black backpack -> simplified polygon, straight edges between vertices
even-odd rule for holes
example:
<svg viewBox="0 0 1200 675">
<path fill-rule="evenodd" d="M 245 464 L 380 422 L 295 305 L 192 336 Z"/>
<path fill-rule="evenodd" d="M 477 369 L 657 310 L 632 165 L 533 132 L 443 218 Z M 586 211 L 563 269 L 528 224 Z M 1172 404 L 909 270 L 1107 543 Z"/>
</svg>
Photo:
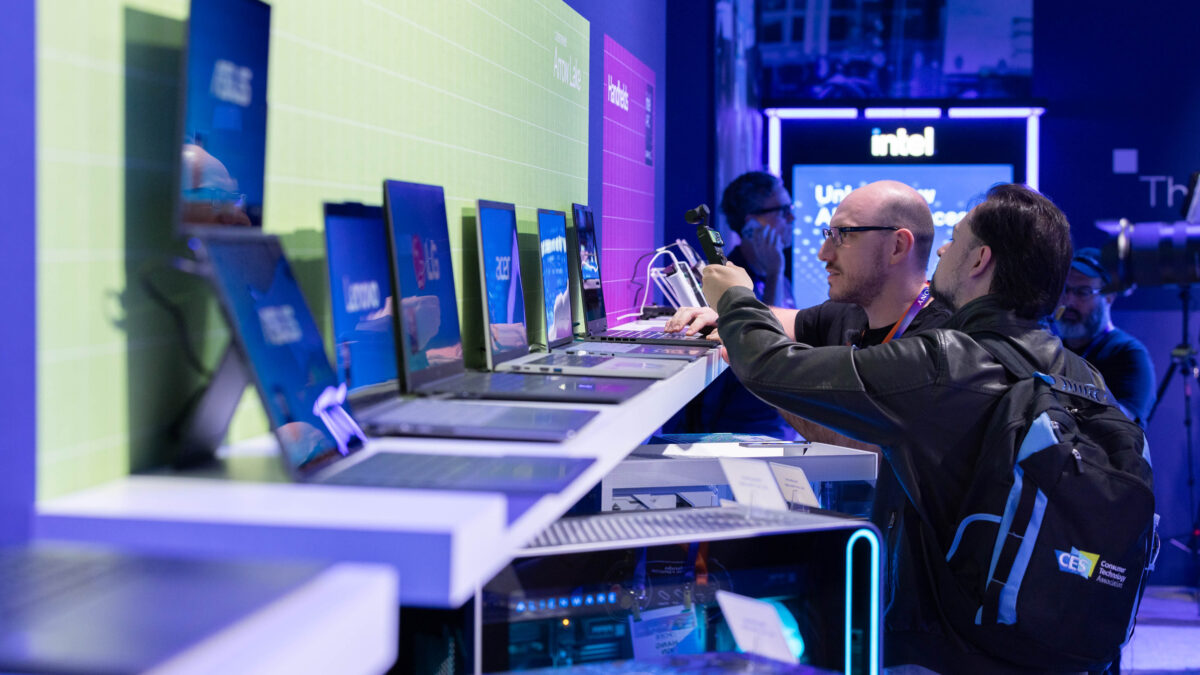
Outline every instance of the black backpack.
<svg viewBox="0 0 1200 675">
<path fill-rule="evenodd" d="M 945 620 L 969 646 L 999 659 L 1042 670 L 1097 670 L 1119 657 L 1121 647 L 1130 638 L 1145 582 L 1158 551 L 1157 520 L 1144 432 L 1123 414 L 1083 360 L 1067 353 L 1067 377 L 1036 372 L 1021 353 L 1003 338 L 975 337 L 1017 380 L 996 406 L 953 532 L 938 536 L 921 504 L 914 504 L 925 525 L 922 535 Z"/>
</svg>

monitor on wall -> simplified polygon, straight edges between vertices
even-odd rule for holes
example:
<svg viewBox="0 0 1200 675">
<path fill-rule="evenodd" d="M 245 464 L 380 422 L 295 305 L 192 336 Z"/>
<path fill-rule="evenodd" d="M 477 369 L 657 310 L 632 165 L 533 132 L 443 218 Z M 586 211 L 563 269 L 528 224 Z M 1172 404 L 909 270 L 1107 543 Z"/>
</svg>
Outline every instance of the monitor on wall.
<svg viewBox="0 0 1200 675">
<path fill-rule="evenodd" d="M 264 196 L 267 107 L 266 101 L 270 20 L 270 6 L 258 0 L 192 0 L 183 64 L 181 149 L 178 177 L 178 228 L 182 234 L 196 234 L 211 231 L 261 231 Z"/>
<path fill-rule="evenodd" d="M 797 307 L 813 306 L 829 298 L 824 263 L 817 258 L 823 240 L 822 229 L 827 227 L 838 204 L 854 189 L 878 180 L 897 180 L 913 187 L 927 200 L 933 216 L 935 236 L 927 270 L 930 279 L 937 262 L 936 250 L 948 240 L 955 224 L 997 183 L 1020 182 L 1037 188 L 1037 153 L 1039 108 L 930 108 L 915 109 L 855 108 L 812 108 L 768 109 L 768 170 L 781 177 L 792 196 L 796 214 L 792 243 L 792 286 Z"/>
</svg>

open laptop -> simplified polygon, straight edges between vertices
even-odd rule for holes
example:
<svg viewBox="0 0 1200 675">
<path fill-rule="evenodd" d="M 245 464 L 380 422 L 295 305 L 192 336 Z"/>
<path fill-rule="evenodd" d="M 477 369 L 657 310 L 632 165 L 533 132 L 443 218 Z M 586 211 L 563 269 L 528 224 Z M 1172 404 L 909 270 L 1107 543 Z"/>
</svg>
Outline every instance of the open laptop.
<svg viewBox="0 0 1200 675">
<path fill-rule="evenodd" d="M 644 351 L 638 347 L 646 345 L 661 345 L 706 350 L 716 347 L 718 343 L 706 339 L 701 335 L 686 336 L 682 333 L 669 333 L 659 329 L 638 330 L 618 329 L 608 330 L 600 269 L 600 263 L 591 207 L 573 203 L 576 240 L 570 248 L 571 273 L 578 281 L 577 287 L 584 313 L 584 325 L 586 340 L 630 345 L 628 353 L 642 355 Z M 572 351 L 590 351 L 592 349 L 575 345 Z"/>
<path fill-rule="evenodd" d="M 356 203 L 328 203 L 324 205 L 325 235 L 329 277 L 334 349 L 338 381 L 347 386 L 347 401 L 357 420 L 372 435 L 411 435 L 545 441 L 561 441 L 570 437 L 596 415 L 595 411 L 444 400 L 418 400 L 401 398 L 394 337 L 392 283 L 382 207 Z"/>
<path fill-rule="evenodd" d="M 394 285 L 400 300 L 394 316 L 397 323 L 397 348 L 405 392 L 413 393 L 443 393 L 462 398 L 603 403 L 619 403 L 646 389 L 653 382 L 644 378 L 603 378 L 517 373 L 466 372 L 458 313 L 444 195 L 441 187 L 390 180 L 384 182 L 385 210 Z"/>
<path fill-rule="evenodd" d="M 560 491 L 592 463 L 592 459 L 508 456 L 474 456 L 390 451 L 368 442 L 357 422 L 342 405 L 345 389 L 339 386 L 325 353 L 323 341 L 277 238 L 265 234 L 259 237 L 211 237 L 200 239 L 198 253 L 207 265 L 209 275 L 281 448 L 285 467 L 293 479 L 307 482 L 378 487 L 472 490 L 521 493 L 545 493 Z"/>
<path fill-rule="evenodd" d="M 484 345 L 486 363 L 490 370 L 591 375 L 606 377 L 634 377 L 663 379 L 679 371 L 687 363 L 676 360 L 648 359 L 566 353 L 530 354 L 523 293 L 522 274 L 514 204 L 481 200 L 477 204 L 476 239 L 480 267 L 482 320 L 487 338 Z M 565 253 L 565 235 L 562 247 Z"/>
<path fill-rule="evenodd" d="M 709 353 L 708 347 L 696 346 L 643 345 L 630 343 L 604 342 L 584 340 L 576 343 L 572 323 L 584 323 L 576 320 L 576 312 L 572 292 L 579 293 L 572 282 L 566 216 L 563 212 L 540 209 L 538 215 L 540 260 L 545 308 L 548 347 L 552 352 L 607 356 L 627 356 L 642 359 L 657 359 L 694 360 Z"/>
</svg>

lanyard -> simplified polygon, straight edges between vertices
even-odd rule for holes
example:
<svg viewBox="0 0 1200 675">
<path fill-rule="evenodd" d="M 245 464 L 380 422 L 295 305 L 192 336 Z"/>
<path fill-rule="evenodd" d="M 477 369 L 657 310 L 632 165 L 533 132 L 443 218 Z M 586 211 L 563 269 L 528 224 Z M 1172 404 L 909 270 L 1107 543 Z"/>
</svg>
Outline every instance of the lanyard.
<svg viewBox="0 0 1200 675">
<path fill-rule="evenodd" d="M 902 336 L 919 311 L 928 305 L 931 301 L 931 294 L 928 281 L 927 281 L 922 290 L 910 306 L 903 317 L 895 324 L 880 344 L 884 344 L 894 339 Z"/>
</svg>

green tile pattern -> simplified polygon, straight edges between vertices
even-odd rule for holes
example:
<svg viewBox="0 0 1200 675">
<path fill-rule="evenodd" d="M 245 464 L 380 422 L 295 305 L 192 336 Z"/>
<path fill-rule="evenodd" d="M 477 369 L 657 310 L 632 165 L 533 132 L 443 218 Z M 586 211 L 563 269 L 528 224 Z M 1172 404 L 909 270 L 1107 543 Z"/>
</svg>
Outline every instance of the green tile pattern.
<svg viewBox="0 0 1200 675">
<path fill-rule="evenodd" d="M 204 379 L 186 365 L 178 329 L 142 285 L 145 278 L 180 307 L 191 340 L 206 367 L 213 368 L 229 335 L 207 288 L 163 266 L 166 260 L 185 251 L 172 234 L 172 195 L 181 53 L 188 3 L 184 0 L 40 0 L 38 4 L 38 497 L 51 498 L 167 462 L 168 428 Z M 571 202 L 587 202 L 589 23 L 560 0 L 274 0 L 270 57 L 265 230 L 281 235 L 320 324 L 329 327 L 322 232 L 321 202 L 344 200 L 378 203 L 384 177 L 444 185 L 461 298 L 461 221 L 478 198 L 515 202 L 522 234 L 535 233 L 537 207 L 569 211 Z M 244 438 L 267 430 L 257 397 L 248 394 L 234 419 L 230 437 Z M 556 57 L 579 71 L 578 88 L 555 77 Z"/>
</svg>

